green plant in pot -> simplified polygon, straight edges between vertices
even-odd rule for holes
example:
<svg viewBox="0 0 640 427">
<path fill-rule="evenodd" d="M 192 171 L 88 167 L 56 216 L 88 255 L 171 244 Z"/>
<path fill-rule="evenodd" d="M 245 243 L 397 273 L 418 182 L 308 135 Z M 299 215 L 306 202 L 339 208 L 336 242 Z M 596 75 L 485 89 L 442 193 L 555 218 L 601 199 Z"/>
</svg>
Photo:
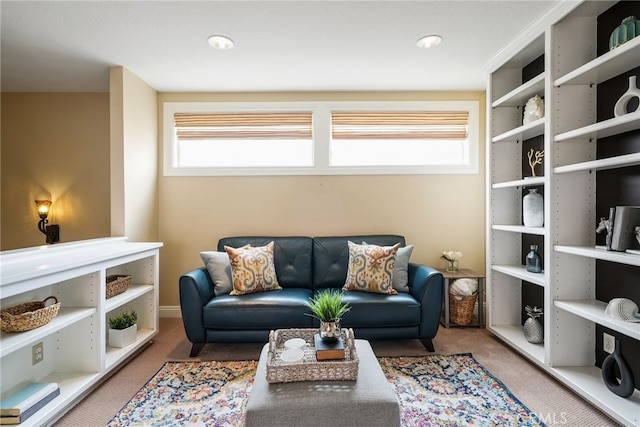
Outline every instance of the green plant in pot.
<svg viewBox="0 0 640 427">
<path fill-rule="evenodd" d="M 343 315 L 348 312 L 351 308 L 350 304 L 343 301 L 343 291 L 335 289 L 328 289 L 319 292 L 314 296 L 309 299 L 308 305 L 311 311 L 308 315 L 317 319 L 320 321 L 320 335 L 321 339 L 329 341 L 338 339 L 341 333 L 340 328 L 340 321 Z"/>
<path fill-rule="evenodd" d="M 136 311 L 132 310 L 130 311 L 126 311 L 118 315 L 109 318 L 109 325 L 111 329 L 115 329 L 120 330 L 125 329 L 137 324 L 137 315 Z"/>
<path fill-rule="evenodd" d="M 108 321 L 109 325 L 109 345 L 113 347 L 117 347 L 121 348 L 131 344 L 136 341 L 137 331 L 137 313 L 133 310 L 129 311 L 125 311 L 117 315 L 110 317 Z"/>
</svg>

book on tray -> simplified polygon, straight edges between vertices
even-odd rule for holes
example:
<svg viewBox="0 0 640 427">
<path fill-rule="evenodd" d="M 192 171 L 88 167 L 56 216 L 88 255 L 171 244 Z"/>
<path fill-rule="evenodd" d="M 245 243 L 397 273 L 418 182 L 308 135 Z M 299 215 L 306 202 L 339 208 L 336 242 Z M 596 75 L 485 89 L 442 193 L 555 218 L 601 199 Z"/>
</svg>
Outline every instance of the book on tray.
<svg viewBox="0 0 640 427">
<path fill-rule="evenodd" d="M 61 393 L 57 383 L 30 383 L 8 396 L 4 397 L 0 400 L 0 425 L 9 424 L 19 424 L 23 422 L 51 401 Z"/>
<path fill-rule="evenodd" d="M 344 344 L 342 338 L 331 341 L 321 339 L 319 334 L 314 334 L 314 342 L 316 350 L 316 360 L 327 360 L 344 359 L 345 355 Z"/>
</svg>

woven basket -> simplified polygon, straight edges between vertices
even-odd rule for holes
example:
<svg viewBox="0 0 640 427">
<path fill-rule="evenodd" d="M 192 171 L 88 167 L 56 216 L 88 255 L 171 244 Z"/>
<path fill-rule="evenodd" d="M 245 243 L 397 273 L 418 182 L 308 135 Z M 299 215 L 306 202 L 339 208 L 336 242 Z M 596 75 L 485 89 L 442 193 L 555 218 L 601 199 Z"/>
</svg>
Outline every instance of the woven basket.
<svg viewBox="0 0 640 427">
<path fill-rule="evenodd" d="M 345 360 L 335 360 L 317 361 L 315 353 L 314 334 L 318 333 L 318 329 L 308 329 L 283 329 L 270 332 L 266 369 L 266 378 L 269 383 L 279 383 L 305 381 L 357 380 L 359 360 L 356 353 L 354 337 L 352 329 L 343 328 L 341 335 L 345 344 Z M 280 356 L 284 350 L 284 341 L 293 338 L 303 338 L 307 343 L 304 350 L 305 355 L 303 361 L 296 363 L 286 363 L 282 361 Z"/>
<path fill-rule="evenodd" d="M 477 293 L 467 296 L 463 296 L 450 293 L 449 296 L 449 314 L 451 323 L 459 325 L 468 325 L 472 320 L 474 309 L 478 294 Z"/>
<path fill-rule="evenodd" d="M 50 296 L 44 300 L 24 303 L 5 309 L 0 312 L 0 330 L 7 332 L 21 332 L 31 330 L 47 324 L 57 315 L 61 304 L 55 296 Z M 46 302 L 51 299 L 55 300 L 52 305 L 46 306 Z"/>
<path fill-rule="evenodd" d="M 108 299 L 114 296 L 126 291 L 131 283 L 133 277 L 129 275 L 110 275 L 106 277 L 106 298 Z"/>
</svg>

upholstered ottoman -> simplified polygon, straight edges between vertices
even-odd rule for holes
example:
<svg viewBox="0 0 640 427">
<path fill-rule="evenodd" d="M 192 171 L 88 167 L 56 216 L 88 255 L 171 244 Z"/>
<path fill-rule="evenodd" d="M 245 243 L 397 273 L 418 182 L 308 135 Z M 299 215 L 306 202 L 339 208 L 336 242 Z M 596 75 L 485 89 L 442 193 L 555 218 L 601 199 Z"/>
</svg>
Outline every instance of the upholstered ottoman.
<svg viewBox="0 0 640 427">
<path fill-rule="evenodd" d="M 263 347 L 258 366 L 254 383 L 246 407 L 246 427 L 315 426 L 313 427 L 368 426 L 391 427 L 400 425 L 400 411 L 396 395 L 387 381 L 368 341 L 364 340 L 355 340 L 356 350 L 359 358 L 358 377 L 357 381 L 317 381 L 282 383 L 269 383 L 266 379 L 266 364 L 268 349 L 268 344 Z"/>
</svg>

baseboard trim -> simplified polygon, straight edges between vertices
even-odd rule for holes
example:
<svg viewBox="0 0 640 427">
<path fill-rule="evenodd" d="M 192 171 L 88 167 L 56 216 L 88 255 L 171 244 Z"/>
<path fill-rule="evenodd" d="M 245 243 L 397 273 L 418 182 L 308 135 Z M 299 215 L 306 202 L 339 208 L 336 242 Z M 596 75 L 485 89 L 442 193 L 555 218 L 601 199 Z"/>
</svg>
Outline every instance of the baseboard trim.
<svg viewBox="0 0 640 427">
<path fill-rule="evenodd" d="M 162 318 L 182 318 L 181 313 L 180 306 L 160 306 L 159 309 L 159 317 Z"/>
</svg>

